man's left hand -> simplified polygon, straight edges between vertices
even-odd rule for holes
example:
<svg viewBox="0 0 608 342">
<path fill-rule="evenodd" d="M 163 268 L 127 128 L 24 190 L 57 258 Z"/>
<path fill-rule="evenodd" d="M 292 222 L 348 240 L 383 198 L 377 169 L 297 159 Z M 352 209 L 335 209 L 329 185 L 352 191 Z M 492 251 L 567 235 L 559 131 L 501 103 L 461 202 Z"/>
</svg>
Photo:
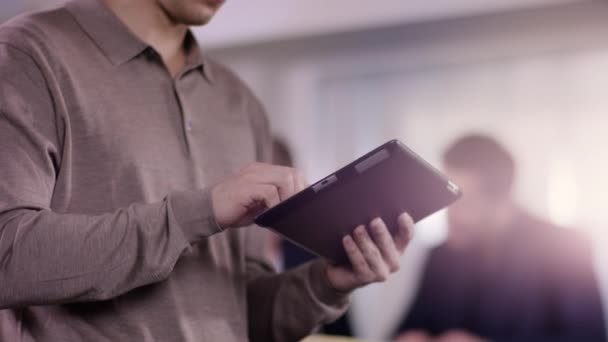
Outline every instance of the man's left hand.
<svg viewBox="0 0 608 342">
<path fill-rule="evenodd" d="M 398 220 L 399 229 L 393 238 L 382 219 L 378 218 L 371 221 L 368 229 L 363 225 L 357 227 L 352 234 L 344 237 L 342 242 L 350 261 L 351 266 L 329 264 L 327 268 L 327 277 L 331 285 L 337 290 L 343 292 L 348 292 L 371 283 L 385 281 L 391 273 L 398 271 L 400 267 L 400 258 L 410 240 L 414 224 L 412 219 L 407 213 L 403 213 Z"/>
</svg>

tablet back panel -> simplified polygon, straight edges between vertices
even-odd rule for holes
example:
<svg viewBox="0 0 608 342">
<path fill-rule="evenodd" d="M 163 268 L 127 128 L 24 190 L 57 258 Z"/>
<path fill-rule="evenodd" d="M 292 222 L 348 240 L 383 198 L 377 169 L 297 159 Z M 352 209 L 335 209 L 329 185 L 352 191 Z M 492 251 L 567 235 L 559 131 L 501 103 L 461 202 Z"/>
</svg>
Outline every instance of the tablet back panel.
<svg viewBox="0 0 608 342">
<path fill-rule="evenodd" d="M 454 202 L 461 194 L 457 186 L 448 180 L 440 173 L 397 140 L 393 140 L 381 146 L 273 208 L 260 215 L 256 220 L 257 225 L 270 228 L 295 243 L 316 254 L 340 263 L 347 263 L 348 259 L 342 247 L 341 239 L 359 225 L 368 223 L 375 217 L 383 218 L 392 234 L 396 232 L 398 215 L 403 212 L 408 212 L 416 222 Z"/>
</svg>

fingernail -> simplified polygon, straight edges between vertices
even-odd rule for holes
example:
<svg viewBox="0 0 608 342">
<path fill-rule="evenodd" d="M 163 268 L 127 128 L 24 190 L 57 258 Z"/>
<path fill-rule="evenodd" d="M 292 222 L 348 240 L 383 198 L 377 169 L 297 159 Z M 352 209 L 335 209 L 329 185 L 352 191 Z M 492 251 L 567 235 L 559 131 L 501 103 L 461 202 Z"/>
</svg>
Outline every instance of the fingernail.
<svg viewBox="0 0 608 342">
<path fill-rule="evenodd" d="M 364 227 L 362 226 L 360 226 L 355 229 L 355 233 L 360 237 L 364 237 L 366 232 Z"/>
<path fill-rule="evenodd" d="M 347 245 L 351 245 L 353 242 L 351 237 L 349 236 L 351 235 L 347 235 L 345 236 L 344 236 L 342 240 L 343 240 L 343 242 Z"/>
</svg>

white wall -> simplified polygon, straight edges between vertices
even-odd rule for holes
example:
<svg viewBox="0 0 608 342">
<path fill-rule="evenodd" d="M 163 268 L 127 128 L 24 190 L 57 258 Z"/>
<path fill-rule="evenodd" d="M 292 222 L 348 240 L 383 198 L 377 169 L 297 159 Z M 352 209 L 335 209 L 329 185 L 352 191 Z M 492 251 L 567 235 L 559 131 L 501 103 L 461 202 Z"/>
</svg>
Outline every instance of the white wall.
<svg viewBox="0 0 608 342">
<path fill-rule="evenodd" d="M 365 33 L 333 35 L 326 38 L 297 40 L 293 42 L 261 45 L 249 48 L 219 49 L 209 53 L 231 66 L 252 86 L 268 107 L 275 129 L 280 134 L 310 137 L 316 134 L 317 128 L 327 127 L 327 122 L 333 120 L 320 111 L 328 99 L 322 95 L 329 89 L 351 84 L 352 89 L 341 88 L 347 98 L 350 91 L 356 92 L 360 83 L 357 79 L 375 80 L 396 73 L 425 72 L 436 72 L 455 66 L 475 66 L 481 64 L 535 58 L 540 55 L 552 59 L 568 54 L 584 51 L 602 51 L 608 44 L 599 38 L 608 34 L 608 27 L 604 22 L 608 14 L 607 3 L 596 3 L 592 5 L 568 6 L 556 10 L 481 17 L 443 22 L 403 26 L 395 29 L 375 30 Z M 330 170 L 329 164 L 322 167 L 304 165 L 308 174 L 315 178 Z M 300 161 L 315 156 L 309 152 L 311 145 L 298 151 Z M 370 92 L 367 88 L 359 86 L 361 93 Z M 352 99 L 360 98 L 357 93 L 353 93 Z M 356 80 L 349 84 L 348 79 Z"/>
<path fill-rule="evenodd" d="M 216 47 L 273 40 L 283 40 L 298 37 L 381 27 L 400 24 L 487 13 L 540 6 L 550 6 L 562 3 L 585 1 L 581 0 L 438 0 L 431 1 L 419 0 L 385 0 L 379 1 L 347 0 L 280 0 L 259 0 L 255 1 L 229 0 L 210 26 L 196 31 L 207 46 Z"/>
</svg>

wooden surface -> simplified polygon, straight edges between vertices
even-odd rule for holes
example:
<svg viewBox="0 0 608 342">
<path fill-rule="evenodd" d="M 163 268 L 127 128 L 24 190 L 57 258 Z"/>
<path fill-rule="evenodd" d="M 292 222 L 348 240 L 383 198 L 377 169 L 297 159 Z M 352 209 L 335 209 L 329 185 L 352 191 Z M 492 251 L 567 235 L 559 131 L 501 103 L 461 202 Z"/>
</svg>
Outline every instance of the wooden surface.
<svg viewBox="0 0 608 342">
<path fill-rule="evenodd" d="M 372 341 L 356 339 L 345 337 L 328 336 L 320 335 L 313 335 L 301 341 L 302 342 L 379 342 L 377 341 Z"/>
</svg>

